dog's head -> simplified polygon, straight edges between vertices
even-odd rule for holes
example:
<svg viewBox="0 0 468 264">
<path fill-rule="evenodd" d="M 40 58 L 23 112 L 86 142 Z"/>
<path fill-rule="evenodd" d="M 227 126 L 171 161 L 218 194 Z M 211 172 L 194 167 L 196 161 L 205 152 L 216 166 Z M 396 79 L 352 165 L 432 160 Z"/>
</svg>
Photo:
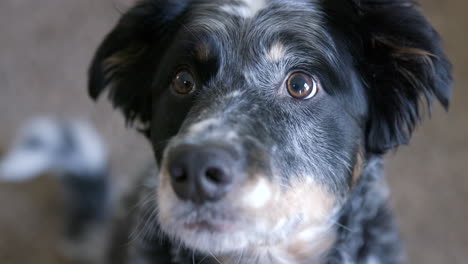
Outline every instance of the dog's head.
<svg viewBox="0 0 468 264">
<path fill-rule="evenodd" d="M 254 246 L 267 246 L 297 235 L 300 241 L 323 237 L 323 232 L 331 230 L 332 217 L 349 195 L 359 179 L 361 167 L 369 155 L 379 155 L 408 141 L 415 124 L 419 121 L 421 100 L 430 104 L 434 96 L 447 108 L 450 96 L 450 64 L 442 51 L 439 36 L 410 0 L 325 0 L 321 1 L 257 0 L 190 1 L 144 0 L 126 13 L 98 49 L 90 70 L 89 92 L 94 99 L 108 86 L 110 99 L 124 114 L 130 123 L 137 121 L 141 130 L 151 140 L 160 168 L 158 193 L 159 221 L 164 231 L 193 249 L 221 254 Z"/>
</svg>

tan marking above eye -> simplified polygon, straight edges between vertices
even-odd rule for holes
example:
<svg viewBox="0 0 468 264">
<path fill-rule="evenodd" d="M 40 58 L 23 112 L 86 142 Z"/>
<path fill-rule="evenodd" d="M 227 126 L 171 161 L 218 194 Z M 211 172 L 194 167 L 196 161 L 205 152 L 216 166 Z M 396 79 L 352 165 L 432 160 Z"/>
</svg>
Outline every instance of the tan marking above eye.
<svg viewBox="0 0 468 264">
<path fill-rule="evenodd" d="M 193 75 L 190 71 L 186 69 L 182 69 L 177 72 L 172 82 L 172 86 L 175 91 L 179 94 L 184 95 L 188 94 L 194 91 L 196 87 L 195 80 Z"/>
<path fill-rule="evenodd" d="M 288 78 L 286 82 L 286 87 L 289 94 L 296 99 L 300 99 L 305 100 L 310 99 L 316 95 L 318 91 L 319 87 L 318 81 L 314 77 L 307 74 L 303 72 L 293 72 Z"/>
<path fill-rule="evenodd" d="M 210 49 L 206 42 L 202 42 L 197 46 L 195 50 L 196 50 L 196 54 L 197 58 L 201 61 L 205 61 L 209 59 L 210 55 Z"/>
<path fill-rule="evenodd" d="M 267 57 L 271 62 L 276 63 L 280 62 L 282 60 L 286 53 L 286 48 L 282 43 L 278 42 L 275 42 L 270 48 L 267 54 Z"/>
</svg>

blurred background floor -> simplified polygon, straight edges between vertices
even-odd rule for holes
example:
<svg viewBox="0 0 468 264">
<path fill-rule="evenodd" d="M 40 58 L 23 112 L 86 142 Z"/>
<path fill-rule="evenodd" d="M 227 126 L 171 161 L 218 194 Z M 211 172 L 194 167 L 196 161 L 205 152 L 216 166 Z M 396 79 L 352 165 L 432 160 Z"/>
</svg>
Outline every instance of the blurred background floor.
<svg viewBox="0 0 468 264">
<path fill-rule="evenodd" d="M 124 188 L 127 179 L 138 173 L 147 161 L 150 150 L 143 140 L 134 131 L 124 129 L 124 120 L 103 99 L 101 104 L 92 103 L 85 92 L 87 66 L 98 44 L 120 15 L 118 10 L 124 9 L 133 1 L 129 0 L 1 0 L 0 8 L 0 152 L 9 146 L 19 126 L 29 118 L 41 114 L 51 114 L 66 118 L 78 117 L 90 120 L 106 138 L 111 150 L 113 174 L 118 187 Z M 465 87 L 468 83 L 468 17 L 468 0 L 420 0 L 422 9 L 442 35 L 450 58 L 454 64 L 456 82 L 452 107 L 447 115 L 439 106 L 435 107 L 432 117 L 417 130 L 410 146 L 400 148 L 396 154 L 389 154 L 387 165 L 387 177 L 392 187 L 393 201 L 399 220 L 411 263 L 424 264 L 453 263 L 468 263 L 468 228 L 465 223 L 468 217 L 468 150 L 468 91 Z M 49 178 L 43 178 L 24 185 L 0 185 L 0 263 L 12 264 L 41 263 L 55 264 L 65 262 L 55 253 L 61 230 L 61 203 L 57 183 Z"/>
</svg>

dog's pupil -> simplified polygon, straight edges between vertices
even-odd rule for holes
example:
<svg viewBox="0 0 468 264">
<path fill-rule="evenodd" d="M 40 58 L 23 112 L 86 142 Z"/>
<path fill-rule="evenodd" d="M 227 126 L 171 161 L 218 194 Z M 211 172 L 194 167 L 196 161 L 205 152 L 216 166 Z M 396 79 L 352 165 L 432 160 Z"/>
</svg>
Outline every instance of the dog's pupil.
<svg viewBox="0 0 468 264">
<path fill-rule="evenodd" d="M 183 84 L 186 88 L 190 88 L 192 85 L 192 79 L 189 73 L 185 72 L 184 72 L 180 74 L 179 79 L 180 80 L 181 80 Z"/>
<path fill-rule="evenodd" d="M 289 82 L 289 89 L 291 94 L 296 97 L 303 97 L 308 95 L 306 94 L 310 91 L 311 87 L 308 80 L 306 76 L 302 76 L 304 75 L 299 73 L 298 74 L 294 74 L 291 78 Z"/>
<path fill-rule="evenodd" d="M 302 78 L 294 78 L 292 85 L 293 85 L 293 90 L 298 93 L 303 94 L 301 93 L 305 92 L 303 91 L 308 89 L 308 86 Z"/>
<path fill-rule="evenodd" d="M 193 84 L 189 81 L 188 80 L 184 80 L 183 82 L 185 87 L 188 88 L 190 88 L 192 85 Z"/>
<path fill-rule="evenodd" d="M 194 87 L 193 77 L 192 76 L 189 72 L 185 71 L 180 71 L 176 76 L 175 80 L 175 84 L 174 84 L 177 91 L 178 92 L 182 94 L 186 94 L 190 92 L 191 92 Z"/>
</svg>

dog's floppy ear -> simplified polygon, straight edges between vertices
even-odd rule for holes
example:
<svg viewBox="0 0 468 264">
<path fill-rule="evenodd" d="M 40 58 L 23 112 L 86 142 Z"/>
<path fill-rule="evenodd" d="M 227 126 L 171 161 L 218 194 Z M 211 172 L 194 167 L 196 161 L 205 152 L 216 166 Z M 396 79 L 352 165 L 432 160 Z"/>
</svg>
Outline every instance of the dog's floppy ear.
<svg viewBox="0 0 468 264">
<path fill-rule="evenodd" d="M 401 144 L 407 143 L 415 126 L 421 118 L 422 104 L 426 103 L 430 109 L 434 95 L 447 110 L 451 94 L 451 65 L 442 49 L 440 37 L 427 20 L 422 16 L 414 2 L 407 0 L 354 0 L 360 17 L 361 25 L 361 36 L 364 42 L 364 56 L 360 62 L 361 67 L 368 90 L 369 100 L 369 117 L 367 125 L 367 149 L 372 152 L 383 153 Z"/>
<path fill-rule="evenodd" d="M 98 49 L 91 64 L 89 71 L 88 90 L 91 97 L 96 100 L 106 87 L 109 87 L 109 97 L 114 106 L 121 109 L 128 122 L 138 121 L 145 125 L 151 120 L 151 84 L 158 67 L 158 63 L 175 32 L 180 25 L 176 20 L 185 11 L 188 0 L 146 0 L 140 2 L 134 7 L 125 13 L 112 31 L 106 37 Z"/>
</svg>

